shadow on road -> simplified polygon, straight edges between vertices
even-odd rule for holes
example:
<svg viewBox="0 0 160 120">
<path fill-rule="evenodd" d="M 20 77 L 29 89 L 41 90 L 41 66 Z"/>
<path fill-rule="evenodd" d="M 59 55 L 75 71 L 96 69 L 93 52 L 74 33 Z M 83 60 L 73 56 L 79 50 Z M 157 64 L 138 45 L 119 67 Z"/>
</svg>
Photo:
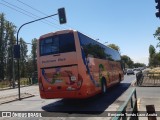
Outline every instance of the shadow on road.
<svg viewBox="0 0 160 120">
<path fill-rule="evenodd" d="M 47 112 L 58 113 L 78 114 L 96 114 L 98 115 L 102 113 L 118 98 L 129 88 L 130 84 L 128 83 L 122 83 L 120 84 L 108 89 L 108 92 L 104 95 L 102 95 L 100 94 L 90 98 L 80 100 L 74 99 L 63 99 L 53 103 L 43 106 L 42 109 Z"/>
</svg>

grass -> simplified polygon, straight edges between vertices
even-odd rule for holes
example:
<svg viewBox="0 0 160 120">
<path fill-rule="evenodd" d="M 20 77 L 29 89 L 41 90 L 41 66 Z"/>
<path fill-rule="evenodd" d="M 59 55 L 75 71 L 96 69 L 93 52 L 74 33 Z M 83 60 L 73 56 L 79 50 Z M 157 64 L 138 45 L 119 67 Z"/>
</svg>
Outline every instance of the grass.
<svg viewBox="0 0 160 120">
<path fill-rule="evenodd" d="M 23 85 L 27 85 L 31 84 L 31 80 L 28 79 L 30 78 L 21 78 L 20 80 L 20 84 Z"/>
<path fill-rule="evenodd" d="M 0 89 L 11 87 L 9 88 L 13 87 L 11 86 L 11 82 L 8 80 L 3 80 L 5 81 L 0 81 Z M 20 78 L 20 85 L 27 86 L 25 85 L 30 85 L 31 84 L 31 80 L 28 79 L 30 78 Z M 15 84 L 18 85 L 18 81 L 16 79 Z"/>
<path fill-rule="evenodd" d="M 8 81 L 1 81 L 0 84 L 0 88 L 3 88 L 10 87 L 10 82 Z"/>
</svg>

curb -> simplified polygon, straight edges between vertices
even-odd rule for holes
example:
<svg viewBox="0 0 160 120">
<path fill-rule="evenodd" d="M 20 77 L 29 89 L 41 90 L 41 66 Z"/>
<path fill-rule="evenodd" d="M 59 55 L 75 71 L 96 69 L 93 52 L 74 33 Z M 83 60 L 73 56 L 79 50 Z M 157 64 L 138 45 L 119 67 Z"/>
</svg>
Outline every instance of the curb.
<svg viewBox="0 0 160 120">
<path fill-rule="evenodd" d="M 136 83 L 136 78 L 133 82 L 132 80 L 131 86 L 133 86 L 133 87 L 137 85 L 135 85 Z"/>
<path fill-rule="evenodd" d="M 140 106 L 141 100 L 142 99 L 138 98 L 137 102 L 137 106 L 138 112 L 140 110 Z"/>
<path fill-rule="evenodd" d="M 14 89 L 18 89 L 18 87 L 13 88 L 9 87 L 5 87 L 7 88 L 0 88 L 0 91 L 9 90 Z M 33 86 L 37 86 L 39 84 L 34 84 L 30 85 L 21 85 L 20 88 Z"/>
</svg>

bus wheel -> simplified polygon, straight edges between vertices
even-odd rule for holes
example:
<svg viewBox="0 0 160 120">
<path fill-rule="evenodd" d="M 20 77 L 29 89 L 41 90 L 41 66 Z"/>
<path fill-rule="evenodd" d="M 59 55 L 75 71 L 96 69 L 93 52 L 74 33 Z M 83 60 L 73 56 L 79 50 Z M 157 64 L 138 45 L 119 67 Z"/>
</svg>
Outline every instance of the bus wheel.
<svg viewBox="0 0 160 120">
<path fill-rule="evenodd" d="M 106 80 L 104 79 L 102 79 L 102 84 L 101 88 L 102 94 L 105 94 L 107 90 L 106 84 Z"/>
<path fill-rule="evenodd" d="M 122 83 L 121 82 L 121 75 L 119 75 L 119 80 L 118 84 Z"/>
</svg>

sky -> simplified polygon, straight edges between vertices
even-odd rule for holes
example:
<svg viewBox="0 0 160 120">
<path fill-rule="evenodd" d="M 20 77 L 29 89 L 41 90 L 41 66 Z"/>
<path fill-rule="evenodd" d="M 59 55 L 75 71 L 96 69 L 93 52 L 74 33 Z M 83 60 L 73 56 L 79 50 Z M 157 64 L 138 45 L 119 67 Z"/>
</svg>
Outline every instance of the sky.
<svg viewBox="0 0 160 120">
<path fill-rule="evenodd" d="M 54 32 L 60 30 L 68 29 L 72 29 L 77 30 L 89 36 L 94 39 L 98 39 L 98 41 L 106 45 L 109 44 L 115 44 L 119 46 L 121 55 L 128 55 L 134 62 L 138 62 L 148 64 L 149 50 L 149 46 L 153 45 L 158 52 L 160 49 L 156 48 L 156 45 L 158 42 L 153 35 L 155 31 L 160 24 L 160 19 L 156 18 L 155 14 L 156 10 L 156 4 L 154 0 L 93 0 L 0 0 L 0 13 L 4 13 L 7 20 L 12 22 L 18 29 L 21 25 L 25 23 L 36 19 L 40 17 L 44 17 L 47 15 L 51 15 L 57 13 L 58 8 L 64 7 L 66 11 L 67 24 L 60 25 L 58 20 L 58 16 L 55 16 L 42 21 L 36 22 L 25 26 L 20 30 L 19 36 L 23 38 L 27 43 L 31 43 L 32 38 L 38 38 L 42 35 L 50 32 Z M 30 50 L 30 45 L 28 45 L 28 46 Z"/>
</svg>

